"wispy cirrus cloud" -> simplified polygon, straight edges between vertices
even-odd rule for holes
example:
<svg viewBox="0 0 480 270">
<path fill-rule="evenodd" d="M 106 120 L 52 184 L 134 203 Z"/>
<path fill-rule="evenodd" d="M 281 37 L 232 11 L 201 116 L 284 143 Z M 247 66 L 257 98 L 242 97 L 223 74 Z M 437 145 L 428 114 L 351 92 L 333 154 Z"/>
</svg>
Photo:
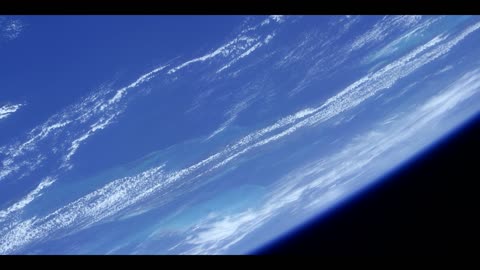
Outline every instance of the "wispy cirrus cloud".
<svg viewBox="0 0 480 270">
<path fill-rule="evenodd" d="M 221 46 L 211 52 L 200 57 L 195 58 L 182 63 L 170 69 L 166 74 L 173 74 L 186 67 L 192 64 L 202 62 L 221 56 L 231 60 L 230 62 L 218 69 L 216 73 L 219 73 L 232 65 L 241 59 L 249 55 L 261 46 L 269 43 L 275 34 L 273 32 L 265 35 L 264 36 L 256 34 L 249 35 L 247 34 L 268 24 L 272 21 L 278 23 L 282 23 L 285 21 L 285 17 L 278 15 L 273 15 L 261 22 L 261 23 L 245 29 L 232 40 Z"/>
<path fill-rule="evenodd" d="M 101 130 L 112 124 L 119 115 L 125 110 L 127 103 L 125 98 L 130 90 L 141 86 L 159 74 L 167 66 L 161 66 L 141 76 L 128 86 L 118 89 L 104 88 L 91 94 L 84 98 L 79 102 L 50 117 L 47 121 L 29 131 L 23 139 L 19 139 L 10 144 L 0 147 L 0 151 L 4 156 L 0 163 L 0 181 L 8 177 L 17 176 L 34 171 L 42 165 L 43 161 L 48 161 L 56 163 L 60 169 L 68 169 L 72 167 L 70 161 L 81 145 L 89 138 Z M 7 107 L 3 110 L 5 117 L 13 111 L 18 110 L 19 105 Z M 47 148 L 39 146 L 47 141 L 56 146 L 55 148 Z"/>
<path fill-rule="evenodd" d="M 4 210 L 0 210 L 0 222 L 4 221 L 8 216 L 12 214 L 21 210 L 28 205 L 34 200 L 38 197 L 42 195 L 42 190 L 48 187 L 53 184 L 56 180 L 57 179 L 50 177 L 46 177 L 48 178 L 43 179 L 37 187 L 23 198 L 17 202 L 6 209 Z"/>
<path fill-rule="evenodd" d="M 361 49 L 376 45 L 392 36 L 397 31 L 408 31 L 414 28 L 425 30 L 427 27 L 426 23 L 421 23 L 422 17 L 408 15 L 406 16 L 385 16 L 378 22 L 364 32 L 359 35 L 353 35 L 351 42 L 343 43 L 338 43 L 342 38 L 346 38 L 346 33 L 355 25 L 359 22 L 359 17 L 352 17 L 336 19 L 330 23 L 325 35 L 325 31 L 315 31 L 309 34 L 298 48 L 293 48 L 289 54 L 276 65 L 282 66 L 297 61 L 304 61 L 306 57 L 314 59 L 301 82 L 289 92 L 289 96 L 295 96 L 309 86 L 313 80 L 326 76 L 334 72 L 349 58 L 352 53 Z M 339 29 L 338 24 L 343 24 L 345 27 Z M 322 41 L 318 42 L 319 38 Z"/>
<path fill-rule="evenodd" d="M 405 16 L 386 16 L 379 22 L 374 25 L 372 29 L 367 32 L 363 35 L 359 37 L 354 40 L 351 46 L 352 52 L 361 48 L 383 40 L 390 34 L 394 31 L 399 29 L 406 28 L 416 25 L 420 20 L 422 16 L 415 16 L 407 15 Z"/>
<path fill-rule="evenodd" d="M 235 121 L 242 111 L 246 110 L 254 100 L 255 99 L 257 95 L 255 94 L 250 96 L 249 96 L 240 102 L 236 104 L 225 113 L 225 114 L 228 118 L 221 125 L 208 136 L 205 140 L 208 140 L 214 137 L 219 134 L 223 131 L 231 124 Z"/>
</svg>

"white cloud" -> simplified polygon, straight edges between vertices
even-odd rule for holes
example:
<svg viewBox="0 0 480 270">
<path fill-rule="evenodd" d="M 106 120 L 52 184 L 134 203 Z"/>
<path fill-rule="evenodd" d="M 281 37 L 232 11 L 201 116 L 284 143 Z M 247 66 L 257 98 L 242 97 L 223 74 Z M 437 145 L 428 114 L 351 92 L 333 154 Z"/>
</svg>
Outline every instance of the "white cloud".
<svg viewBox="0 0 480 270">
<path fill-rule="evenodd" d="M 226 116 L 228 116 L 228 118 L 225 122 L 221 124 L 219 128 L 218 128 L 208 136 L 205 140 L 206 141 L 221 133 L 224 130 L 232 123 L 235 121 L 241 112 L 248 108 L 253 101 L 257 95 L 255 94 L 246 98 L 232 107 L 231 109 L 226 112 Z"/>
<path fill-rule="evenodd" d="M 127 102 L 122 102 L 123 98 L 127 95 L 128 90 L 136 88 L 141 86 L 159 74 L 159 73 L 168 66 L 162 66 L 142 75 L 131 84 L 118 90 L 108 89 L 103 89 L 97 92 L 91 94 L 76 104 L 68 107 L 61 112 L 50 117 L 47 121 L 31 130 L 23 140 L 19 140 L 11 144 L 0 147 L 0 153 L 5 155 L 4 159 L 0 162 L 0 181 L 13 174 L 22 171 L 23 173 L 37 169 L 42 164 L 38 162 L 38 154 L 44 154 L 48 153 L 44 160 L 57 161 L 60 168 L 71 168 L 70 160 L 84 142 L 94 134 L 112 124 L 117 117 L 124 111 Z M 20 108 L 22 104 L 2 107 L 0 111 L 0 118 L 4 118 Z M 47 140 L 57 147 L 55 151 L 51 149 L 39 149 L 38 145 Z"/>
<path fill-rule="evenodd" d="M 3 36 L 3 38 L 10 41 L 15 39 L 18 38 L 25 27 L 25 24 L 20 20 L 15 18 L 3 16 L 0 16 L 0 40 Z"/>
<path fill-rule="evenodd" d="M 218 73 L 219 73 L 228 68 L 237 62 L 241 59 L 246 57 L 262 46 L 265 45 L 266 45 L 275 37 L 275 33 L 271 33 L 273 34 L 268 34 L 263 40 L 263 41 L 255 43 L 254 45 L 249 48 L 244 52 L 237 57 L 232 60 L 222 67 L 215 72 Z"/>
<path fill-rule="evenodd" d="M 435 25 L 438 21 L 443 20 L 441 16 L 438 17 L 430 18 L 416 24 L 414 28 L 390 42 L 382 48 L 378 50 L 376 50 L 371 54 L 367 55 L 362 61 L 363 64 L 368 64 L 381 58 L 389 55 L 393 53 L 399 49 L 404 42 L 417 38 L 420 39 L 424 36 L 426 32 L 431 31 L 430 26 Z"/>
<path fill-rule="evenodd" d="M 260 26 L 263 26 L 268 24 L 272 21 L 276 22 L 277 23 L 283 23 L 285 20 L 285 16 L 283 15 L 270 15 L 270 16 L 261 22 Z"/>
<path fill-rule="evenodd" d="M 234 39 L 226 44 L 218 48 L 214 51 L 210 53 L 205 55 L 185 62 L 169 70 L 167 74 L 172 74 L 185 67 L 191 64 L 198 62 L 203 62 L 210 59 L 220 55 L 227 56 L 233 53 L 237 53 L 242 50 L 243 50 L 245 46 L 250 46 L 257 39 L 244 36 L 239 36 Z"/>
<path fill-rule="evenodd" d="M 231 66 L 231 65 L 235 63 L 239 60 L 247 56 L 253 52 L 254 51 L 261 46 L 262 46 L 262 42 L 258 42 L 256 43 L 246 51 L 239 56 L 228 63 L 224 66 L 218 70 L 217 71 L 216 73 L 219 73 L 224 70 Z"/>
<path fill-rule="evenodd" d="M 8 117 L 12 114 L 20 109 L 25 104 L 17 104 L 13 105 L 5 105 L 1 107 L 0 108 L 0 119 L 3 119 Z"/>
<path fill-rule="evenodd" d="M 363 35 L 359 37 L 354 40 L 351 46 L 351 51 L 354 51 L 371 44 L 377 42 L 384 40 L 385 38 L 395 30 L 406 28 L 416 25 L 420 20 L 422 16 L 414 16 L 409 15 L 405 16 L 386 16 L 379 22 L 374 25 L 372 29 L 368 31 Z"/>
<path fill-rule="evenodd" d="M 41 192 L 43 189 L 53 184 L 56 180 L 55 178 L 48 177 L 43 180 L 40 183 L 35 189 L 26 195 L 26 196 L 16 203 L 4 210 L 0 210 L 0 222 L 4 221 L 9 215 L 13 213 L 21 210 L 26 206 L 32 202 L 33 200 L 42 195 Z"/>
<path fill-rule="evenodd" d="M 283 15 L 271 15 L 269 18 L 278 23 L 280 23 L 284 22 L 285 18 L 285 16 Z"/>
<path fill-rule="evenodd" d="M 87 132 L 81 135 L 77 138 L 72 141 L 67 153 L 66 153 L 64 157 L 64 162 L 65 160 L 64 166 L 68 166 L 68 162 L 71 158 L 76 152 L 79 148 L 82 142 L 86 140 L 96 132 L 96 131 L 101 130 L 107 127 L 119 113 L 111 115 L 107 118 L 102 118 L 93 124 L 91 125 L 91 129 L 87 130 Z"/>
<path fill-rule="evenodd" d="M 219 56 L 228 57 L 234 57 L 231 61 L 219 69 L 216 73 L 219 73 L 241 59 L 247 56 L 264 44 L 268 44 L 275 34 L 271 33 L 267 34 L 263 39 L 263 41 L 259 41 L 262 37 L 254 36 L 247 36 L 245 33 L 255 30 L 267 24 L 272 20 L 278 23 L 281 23 L 285 20 L 284 16 L 274 15 L 270 16 L 259 24 L 245 29 L 232 40 L 221 46 L 214 51 L 200 57 L 195 58 L 185 62 L 169 70 L 166 74 L 172 74 L 194 63 L 203 62 Z"/>
<path fill-rule="evenodd" d="M 108 99 L 108 103 L 101 106 L 101 110 L 105 109 L 107 105 L 109 105 L 113 104 L 117 102 L 125 95 L 128 90 L 137 87 L 142 84 L 147 82 L 156 76 L 157 72 L 158 73 L 167 67 L 167 65 L 165 65 L 157 68 L 139 77 L 137 80 L 126 87 L 122 88 L 119 91 L 118 89 L 116 93 L 109 101 Z"/>
<path fill-rule="evenodd" d="M 163 164 L 144 172 L 136 176 L 123 178 L 113 181 L 101 188 L 41 218 L 34 217 L 8 227 L 7 231 L 2 233 L 0 237 L 0 253 L 8 253 L 20 247 L 25 244 L 38 241 L 44 237 L 53 233 L 59 230 L 67 228 L 73 231 L 77 231 L 108 217 L 149 195 L 153 189 L 157 189 L 162 186 L 163 172 Z"/>
</svg>

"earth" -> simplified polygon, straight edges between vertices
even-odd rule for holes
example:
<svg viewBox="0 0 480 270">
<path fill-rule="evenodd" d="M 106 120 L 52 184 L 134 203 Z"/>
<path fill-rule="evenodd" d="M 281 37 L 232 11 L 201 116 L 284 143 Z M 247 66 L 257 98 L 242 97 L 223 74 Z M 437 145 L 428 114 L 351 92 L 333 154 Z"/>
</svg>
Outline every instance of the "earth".
<svg viewBox="0 0 480 270">
<path fill-rule="evenodd" d="M 367 188 L 378 183 L 382 177 L 436 145 L 443 138 L 473 119 L 480 111 L 480 16 L 289 16 L 6 16 L 0 17 L 0 165 L 0 254 L 248 254 L 291 233 L 297 228 L 332 211 L 355 196 L 368 196 Z"/>
</svg>

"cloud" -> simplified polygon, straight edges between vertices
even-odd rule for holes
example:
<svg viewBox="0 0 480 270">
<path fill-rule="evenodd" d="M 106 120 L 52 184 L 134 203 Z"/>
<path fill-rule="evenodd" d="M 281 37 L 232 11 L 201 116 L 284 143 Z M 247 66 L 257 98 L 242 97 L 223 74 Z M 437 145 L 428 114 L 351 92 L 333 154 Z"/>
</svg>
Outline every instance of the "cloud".
<svg viewBox="0 0 480 270">
<path fill-rule="evenodd" d="M 28 243 L 32 243 L 40 240 L 45 236 L 53 234 L 59 230 L 68 228 L 73 231 L 77 231 L 108 217 L 149 195 L 149 191 L 153 188 L 158 188 L 164 184 L 160 181 L 163 177 L 162 165 L 144 172 L 136 176 L 123 178 L 113 181 L 101 188 L 73 202 L 68 204 L 49 214 L 40 218 L 34 217 L 7 227 L 7 231 L 2 231 L 2 236 L 0 236 L 0 253 L 8 253 Z"/>
<path fill-rule="evenodd" d="M 169 70 L 166 74 L 172 74 L 192 64 L 206 61 L 218 56 L 234 58 L 231 61 L 219 69 L 216 73 L 219 73 L 232 65 L 241 59 L 247 56 L 264 44 L 268 44 L 275 34 L 273 32 L 263 36 L 263 41 L 259 41 L 262 37 L 245 35 L 245 33 L 255 30 L 267 24 L 272 20 L 278 23 L 281 23 L 286 19 L 282 16 L 274 15 L 276 16 L 271 16 L 259 24 L 245 29 L 232 40 L 214 50 L 214 51 L 204 55 L 187 61 Z"/>
<path fill-rule="evenodd" d="M 130 89 L 140 87 L 158 75 L 166 66 L 161 66 L 141 76 L 128 86 L 116 90 L 105 88 L 91 94 L 84 98 L 79 102 L 50 117 L 47 121 L 28 132 L 25 138 L 16 141 L 8 145 L 0 147 L 0 153 L 4 155 L 3 159 L 0 163 L 0 181 L 5 179 L 15 173 L 22 173 L 34 171 L 42 165 L 42 162 L 38 162 L 41 155 L 40 161 L 50 161 L 57 163 L 59 168 L 68 169 L 72 167 L 70 162 L 72 157 L 78 150 L 82 143 L 101 130 L 112 124 L 117 117 L 122 114 L 128 102 L 124 100 Z M 7 107 L 2 107 L 0 115 L 3 118 L 20 108 L 21 104 Z M 46 140 L 57 147 L 53 149 L 43 146 Z"/>
<path fill-rule="evenodd" d="M 239 60 L 247 56 L 257 49 L 258 48 L 264 44 L 262 42 L 258 42 L 256 43 L 246 51 L 239 56 L 228 63 L 217 71 L 216 73 L 219 73 L 226 69 Z"/>
<path fill-rule="evenodd" d="M 413 25 L 413 29 L 409 28 L 411 27 L 406 28 L 407 32 L 403 34 L 391 41 L 381 49 L 373 51 L 372 53 L 367 55 L 362 61 L 363 64 L 369 64 L 377 60 L 388 56 L 400 49 L 408 43 L 407 41 L 411 41 L 416 39 L 421 40 L 423 36 L 428 36 L 427 32 L 432 32 L 430 26 L 434 25 L 444 18 L 440 16 L 438 17 L 428 18 Z"/>
<path fill-rule="evenodd" d="M 407 28 L 416 25 L 420 20 L 422 16 L 412 16 L 408 15 L 406 16 L 386 16 L 379 22 L 374 25 L 372 29 L 367 32 L 363 35 L 359 37 L 354 40 L 351 46 L 351 51 L 357 50 L 361 48 L 383 40 L 390 34 L 395 30 Z"/>
<path fill-rule="evenodd" d="M 274 22 L 279 23 L 283 23 L 286 17 L 287 16 L 281 15 L 270 15 L 267 19 L 263 20 L 260 25 L 262 26 L 268 24 L 273 21 Z"/>
<path fill-rule="evenodd" d="M 17 104 L 13 105 L 5 105 L 1 107 L 0 108 L 0 119 L 3 119 L 8 117 L 12 114 L 17 111 L 22 107 L 25 105 L 23 104 Z"/>
<path fill-rule="evenodd" d="M 228 116 L 228 119 L 223 123 L 205 139 L 205 141 L 210 139 L 221 133 L 224 130 L 232 123 L 236 120 L 240 113 L 248 108 L 253 101 L 257 95 L 258 94 L 253 94 L 243 100 L 235 105 L 229 110 L 226 112 L 226 116 Z"/>
<path fill-rule="evenodd" d="M 187 66 L 197 62 L 203 62 L 219 55 L 227 56 L 233 53 L 237 53 L 242 50 L 246 47 L 250 46 L 257 39 L 244 36 L 238 36 L 238 37 L 224 45 L 218 48 L 214 51 L 210 53 L 205 55 L 185 62 L 171 69 L 166 73 L 172 74 Z"/>
<path fill-rule="evenodd" d="M 0 16 L 0 36 L 9 41 L 18 38 L 25 27 L 25 25 L 21 20 L 9 17 L 4 16 Z"/>
<path fill-rule="evenodd" d="M 50 177 L 48 177 L 43 180 L 40 183 L 35 189 L 26 195 L 26 196 L 16 203 L 4 210 L 0 210 L 0 222 L 3 222 L 10 215 L 21 210 L 28 205 L 34 200 L 42 195 L 41 192 L 44 188 L 48 187 L 53 184 L 56 180 L 57 179 Z"/>
<path fill-rule="evenodd" d="M 216 73 L 219 73 L 223 71 L 239 61 L 241 59 L 246 57 L 262 46 L 268 44 L 275 37 L 275 33 L 271 33 L 273 34 L 269 34 L 261 41 L 256 43 L 241 54 L 216 71 Z"/>
</svg>

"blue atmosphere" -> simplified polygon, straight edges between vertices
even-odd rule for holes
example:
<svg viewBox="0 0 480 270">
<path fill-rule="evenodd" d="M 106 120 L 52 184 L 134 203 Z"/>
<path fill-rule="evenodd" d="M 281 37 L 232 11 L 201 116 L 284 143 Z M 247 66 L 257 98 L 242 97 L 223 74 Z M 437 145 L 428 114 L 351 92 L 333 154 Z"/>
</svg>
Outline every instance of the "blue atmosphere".
<svg viewBox="0 0 480 270">
<path fill-rule="evenodd" d="M 472 119 L 480 110 L 480 16 L 289 16 L 0 16 L 0 254 L 248 254 L 285 236 L 363 192 L 392 172 Z"/>
</svg>

